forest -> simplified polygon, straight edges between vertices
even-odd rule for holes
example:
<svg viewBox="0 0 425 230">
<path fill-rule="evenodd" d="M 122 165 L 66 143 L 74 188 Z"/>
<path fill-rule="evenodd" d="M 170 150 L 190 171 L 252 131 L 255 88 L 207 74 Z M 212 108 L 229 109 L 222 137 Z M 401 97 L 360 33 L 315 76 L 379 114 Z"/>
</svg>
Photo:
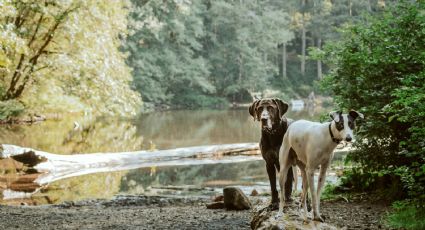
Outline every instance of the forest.
<svg viewBox="0 0 425 230">
<path fill-rule="evenodd" d="M 390 228 L 415 229 L 425 228 L 425 89 L 425 2 L 420 0 L 264 0 L 171 0 L 167 1 L 151 0 L 97 1 L 73 0 L 0 0 L 0 124 L 14 122 L 25 116 L 48 116 L 52 114 L 70 114 L 117 117 L 134 117 L 157 111 L 187 109 L 226 109 L 232 106 L 251 103 L 254 95 L 278 97 L 286 101 L 306 98 L 312 93 L 331 99 L 329 106 L 340 110 L 355 109 L 365 114 L 365 120 L 358 123 L 356 149 L 349 153 L 344 163 L 350 167 L 342 174 L 340 186 L 328 187 L 333 194 L 356 193 L 369 194 L 377 199 L 392 204 L 392 210 L 385 218 Z M 68 139 L 79 138 L 73 131 L 66 135 Z M 137 131 L 124 126 L 123 130 Z M 112 134 L 115 128 L 107 128 Z"/>
<path fill-rule="evenodd" d="M 229 103 L 250 102 L 252 93 L 268 90 L 285 99 L 306 97 L 310 92 L 319 90 L 316 83 L 329 68 L 319 60 L 313 60 L 309 54 L 309 48 L 318 48 L 339 38 L 338 29 L 345 24 L 360 21 L 364 12 L 373 14 L 381 12 L 385 6 L 385 1 L 362 0 L 358 1 L 345 0 L 339 1 L 256 1 L 252 0 L 230 1 L 123 1 L 103 2 L 74 0 L 70 1 L 21 1 L 3 0 L 1 4 L 0 97 L 0 121 L 24 113 L 38 114 L 72 112 L 78 113 L 131 115 L 156 109 L 173 108 L 227 107 Z"/>
</svg>

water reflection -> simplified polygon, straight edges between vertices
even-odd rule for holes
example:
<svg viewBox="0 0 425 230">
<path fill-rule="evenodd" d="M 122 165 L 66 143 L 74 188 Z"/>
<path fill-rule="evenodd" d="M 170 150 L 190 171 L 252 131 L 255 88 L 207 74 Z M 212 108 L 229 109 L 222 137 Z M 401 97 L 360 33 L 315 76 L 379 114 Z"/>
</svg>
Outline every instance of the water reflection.
<svg viewBox="0 0 425 230">
<path fill-rule="evenodd" d="M 54 120 L 28 125 L 10 125 L 0 126 L 0 143 L 4 143 L 33 148 L 53 153 L 60 154 L 84 153 L 99 152 L 117 152 L 129 150 L 138 150 L 143 149 L 143 136 L 137 135 L 136 126 L 129 120 L 99 118 L 95 119 L 80 117 L 67 116 L 59 120 Z M 74 130 L 74 122 L 79 122 L 79 128 Z"/>
<path fill-rule="evenodd" d="M 253 121 L 246 109 L 241 110 L 209 110 L 187 111 L 189 110 L 160 112 L 142 115 L 136 118 L 127 120 L 116 118 L 98 118 L 94 119 L 82 117 L 68 116 L 58 120 L 52 120 L 31 125 L 8 125 L 0 126 L 0 143 L 4 143 L 33 148 L 53 153 L 62 154 L 102 152 L 110 152 L 133 151 L 152 148 L 163 149 L 192 146 L 233 143 L 257 142 L 260 137 L 259 124 Z M 288 111 L 287 116 L 294 119 L 303 119 L 318 120 L 322 110 L 316 108 L 297 111 Z M 77 122 L 79 127 L 74 129 Z"/>
<path fill-rule="evenodd" d="M 143 136 L 145 147 L 150 141 L 154 142 L 158 149 L 164 149 L 200 145 L 224 144 L 231 143 L 259 142 L 260 134 L 259 124 L 253 121 L 246 108 L 242 110 L 227 110 L 223 111 L 215 110 L 189 111 L 172 111 L 148 114 L 135 121 L 138 135 Z M 293 119 L 303 119 L 318 120 L 323 110 L 320 108 L 305 110 L 288 111 L 287 116 Z"/>
</svg>

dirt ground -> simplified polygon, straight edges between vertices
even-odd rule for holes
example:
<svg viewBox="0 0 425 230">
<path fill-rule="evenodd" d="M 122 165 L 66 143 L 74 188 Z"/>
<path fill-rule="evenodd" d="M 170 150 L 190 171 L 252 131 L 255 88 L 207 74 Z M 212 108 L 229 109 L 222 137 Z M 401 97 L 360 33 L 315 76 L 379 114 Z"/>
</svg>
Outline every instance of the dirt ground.
<svg viewBox="0 0 425 230">
<path fill-rule="evenodd" d="M 119 196 L 112 201 L 96 200 L 45 206 L 0 206 L 0 229 L 7 229 L 125 229 L 250 229 L 250 222 L 252 211 L 231 211 L 206 209 L 205 204 L 211 201 L 207 198 L 150 197 L 142 196 Z M 326 218 L 326 222 L 349 229 L 377 229 L 384 228 L 381 222 L 382 216 L 388 208 L 386 206 L 365 201 L 349 203 L 343 200 L 322 202 L 322 213 Z M 255 198 L 251 197 L 254 203 L 264 202 L 264 198 Z"/>
</svg>

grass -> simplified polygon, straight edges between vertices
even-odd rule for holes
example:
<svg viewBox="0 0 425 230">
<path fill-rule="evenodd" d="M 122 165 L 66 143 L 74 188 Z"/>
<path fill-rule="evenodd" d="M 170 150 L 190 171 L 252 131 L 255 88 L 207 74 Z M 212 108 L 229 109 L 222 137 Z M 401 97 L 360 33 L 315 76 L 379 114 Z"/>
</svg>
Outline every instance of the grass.
<svg viewBox="0 0 425 230">
<path fill-rule="evenodd" d="M 324 188 L 320 197 L 321 200 L 337 200 L 341 199 L 346 201 L 347 202 L 352 199 L 351 198 L 352 194 L 350 193 L 340 193 L 336 192 L 337 185 L 328 183 L 330 184 L 326 184 Z"/>
<path fill-rule="evenodd" d="M 387 217 L 387 224 L 390 228 L 413 229 L 411 230 L 421 229 L 425 229 L 425 206 L 409 201 L 397 201 L 393 203 L 393 212 L 389 213 Z"/>
</svg>

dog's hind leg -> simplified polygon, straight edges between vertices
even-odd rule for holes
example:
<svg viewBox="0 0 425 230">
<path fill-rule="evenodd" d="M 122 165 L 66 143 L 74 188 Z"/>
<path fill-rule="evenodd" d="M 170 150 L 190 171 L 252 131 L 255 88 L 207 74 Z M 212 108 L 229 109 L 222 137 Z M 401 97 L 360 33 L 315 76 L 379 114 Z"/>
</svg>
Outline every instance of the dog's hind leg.
<svg viewBox="0 0 425 230">
<path fill-rule="evenodd" d="M 283 209 L 285 205 L 285 184 L 287 177 L 288 170 L 290 166 L 289 157 L 289 144 L 286 137 L 285 139 L 284 137 L 284 142 L 282 146 L 281 147 L 279 154 L 279 160 L 281 168 L 279 172 L 279 176 L 280 194 L 280 198 L 279 211 L 277 215 L 278 217 L 283 215 Z"/>
<path fill-rule="evenodd" d="M 293 192 L 296 193 L 298 185 L 298 171 L 296 166 L 292 166 L 293 175 L 294 181 L 294 185 Z"/>
<path fill-rule="evenodd" d="M 301 203 L 301 207 L 303 211 L 304 219 L 305 222 L 307 222 L 307 213 L 308 215 L 307 206 L 307 201 L 308 185 L 307 176 L 306 174 L 305 167 L 300 165 L 299 166 L 301 172 L 302 182 L 302 186 Z"/>
</svg>

